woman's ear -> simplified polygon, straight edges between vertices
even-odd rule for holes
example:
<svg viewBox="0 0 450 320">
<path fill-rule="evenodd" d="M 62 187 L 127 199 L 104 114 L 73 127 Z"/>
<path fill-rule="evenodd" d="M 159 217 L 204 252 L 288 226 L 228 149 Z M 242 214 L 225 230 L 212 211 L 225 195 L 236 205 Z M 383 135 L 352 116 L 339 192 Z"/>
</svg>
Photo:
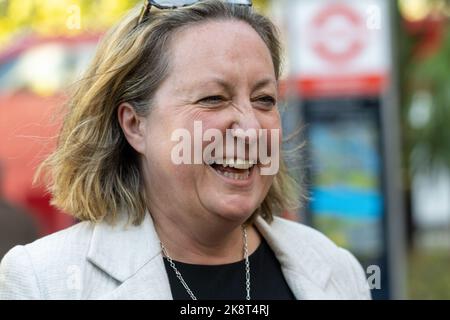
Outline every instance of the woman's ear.
<svg viewBox="0 0 450 320">
<path fill-rule="evenodd" d="M 141 154 L 145 154 L 145 136 L 146 138 L 145 129 L 146 119 L 143 117 L 138 115 L 130 103 L 125 102 L 119 105 L 117 113 L 119 123 L 126 138 L 128 142 L 137 152 Z"/>
</svg>

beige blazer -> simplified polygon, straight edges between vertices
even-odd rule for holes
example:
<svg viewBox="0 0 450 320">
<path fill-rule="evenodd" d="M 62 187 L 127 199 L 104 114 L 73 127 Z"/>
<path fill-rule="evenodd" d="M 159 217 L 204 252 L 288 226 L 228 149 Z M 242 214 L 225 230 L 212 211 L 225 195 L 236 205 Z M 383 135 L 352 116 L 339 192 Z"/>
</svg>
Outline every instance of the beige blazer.
<svg viewBox="0 0 450 320">
<path fill-rule="evenodd" d="M 25 246 L 16 246 L 7 253 L 0 264 L 0 299 L 173 299 L 162 255 L 159 240 L 151 217 L 149 213 L 140 226 L 127 225 L 124 217 L 114 227 L 104 223 L 81 222 L 69 228 L 45 237 Z M 338 247 L 321 233 L 307 226 L 278 217 L 270 224 L 259 217 L 255 224 L 274 252 L 281 265 L 282 271 L 289 286 L 297 299 L 370 299 L 370 294 L 363 269 L 354 257 L 346 250 Z"/>
</svg>

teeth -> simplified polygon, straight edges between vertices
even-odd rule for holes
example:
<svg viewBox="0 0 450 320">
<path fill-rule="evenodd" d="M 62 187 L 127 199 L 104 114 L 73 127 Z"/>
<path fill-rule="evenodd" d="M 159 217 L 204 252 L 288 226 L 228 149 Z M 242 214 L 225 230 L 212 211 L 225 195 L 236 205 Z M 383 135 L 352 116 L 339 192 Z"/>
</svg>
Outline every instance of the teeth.
<svg viewBox="0 0 450 320">
<path fill-rule="evenodd" d="M 253 165 L 253 163 L 251 161 L 242 159 L 238 159 L 233 163 L 234 164 L 229 166 L 236 168 L 237 169 L 248 169 L 252 167 Z"/>
<path fill-rule="evenodd" d="M 245 169 L 250 169 L 253 165 L 247 162 L 247 163 L 240 164 L 236 164 L 235 163 L 234 168 L 238 169 L 247 170 Z"/>
<path fill-rule="evenodd" d="M 226 177 L 237 180 L 244 180 L 248 178 L 249 174 L 249 173 L 247 170 L 246 172 L 241 174 L 242 173 L 235 173 L 225 172 L 217 171 L 221 174 Z"/>
<path fill-rule="evenodd" d="M 224 167 L 229 167 L 243 170 L 250 169 L 253 165 L 257 164 L 255 160 L 236 159 L 229 158 L 231 159 L 216 159 L 208 161 L 209 166 L 210 165 L 214 163 L 221 165 Z"/>
<path fill-rule="evenodd" d="M 231 167 L 233 167 L 235 162 L 234 159 L 225 159 L 224 162 L 224 166 L 225 164 Z"/>
<path fill-rule="evenodd" d="M 227 166 L 238 169 L 245 170 L 251 168 L 253 165 L 253 161 L 246 160 L 242 159 L 225 159 L 223 166 Z"/>
</svg>

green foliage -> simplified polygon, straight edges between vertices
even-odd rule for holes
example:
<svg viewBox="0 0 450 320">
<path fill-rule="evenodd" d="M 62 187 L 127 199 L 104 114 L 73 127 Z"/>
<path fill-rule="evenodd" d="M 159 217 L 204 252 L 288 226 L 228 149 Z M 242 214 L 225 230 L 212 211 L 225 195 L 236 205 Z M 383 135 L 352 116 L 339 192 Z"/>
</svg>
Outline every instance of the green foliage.
<svg viewBox="0 0 450 320">
<path fill-rule="evenodd" d="M 48 36 L 73 35 L 92 32 L 103 32 L 115 22 L 130 9 L 137 5 L 143 4 L 145 0 L 0 0 L 0 48 L 7 45 L 13 41 L 18 37 L 29 32 L 40 35 Z M 259 10 L 264 10 L 267 6 L 268 0 L 254 0 L 254 6 Z"/>
<path fill-rule="evenodd" d="M 0 0 L 0 46 L 4 46 L 13 41 L 24 34 L 29 33 L 46 36 L 50 36 L 72 35 L 89 32 L 102 32 L 140 1 L 138 0 L 32 0 Z"/>
<path fill-rule="evenodd" d="M 409 265 L 410 267 L 408 277 L 408 298 L 413 299 L 450 299 L 450 274 L 449 270 L 450 260 L 450 254 L 448 250 L 441 249 L 443 250 L 428 251 L 422 251 L 419 250 L 412 252 L 409 258 Z"/>
<path fill-rule="evenodd" d="M 420 39 L 410 35 L 400 26 L 398 33 L 399 55 L 398 59 L 402 130 L 404 150 L 403 154 L 405 173 L 406 178 L 411 170 L 430 170 L 438 165 L 450 168 L 450 131 L 448 130 L 450 117 L 450 29 L 446 23 L 444 31 L 441 47 L 433 54 L 424 58 L 419 58 L 414 55 L 414 50 Z M 431 98 L 431 105 L 429 118 L 423 126 L 417 127 L 412 126 L 409 119 L 414 96 L 417 92 L 427 92 Z M 410 179 L 405 180 L 407 186 Z"/>
<path fill-rule="evenodd" d="M 437 164 L 443 164 L 450 169 L 450 132 L 449 128 L 450 116 L 450 28 L 447 28 L 444 35 L 442 46 L 438 52 L 432 56 L 411 67 L 410 76 L 410 80 L 415 88 L 426 90 L 431 93 L 432 101 L 431 113 L 429 122 L 423 128 L 410 130 L 412 140 L 415 141 L 413 145 L 420 145 L 425 147 L 428 157 L 422 158 L 418 165 L 425 168 L 430 168 Z"/>
</svg>

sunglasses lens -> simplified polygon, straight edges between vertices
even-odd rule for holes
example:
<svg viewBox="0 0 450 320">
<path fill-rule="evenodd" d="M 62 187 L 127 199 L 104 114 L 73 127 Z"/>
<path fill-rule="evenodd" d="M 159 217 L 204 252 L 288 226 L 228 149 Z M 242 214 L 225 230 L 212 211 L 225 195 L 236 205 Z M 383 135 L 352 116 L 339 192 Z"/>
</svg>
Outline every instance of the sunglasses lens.
<svg viewBox="0 0 450 320">
<path fill-rule="evenodd" d="M 186 6 L 191 5 L 199 1 L 197 0 L 155 0 L 150 2 L 154 3 L 153 4 L 162 8 L 169 8 Z M 252 0 L 228 0 L 224 2 L 235 4 L 246 5 L 252 5 Z"/>
<path fill-rule="evenodd" d="M 226 2 L 233 4 L 247 5 L 250 6 L 252 5 L 252 0 L 227 0 Z"/>
<path fill-rule="evenodd" d="M 160 6 L 164 8 L 165 7 L 170 8 L 174 7 L 178 7 L 190 5 L 195 3 L 198 0 L 156 0 L 158 1 L 153 1 L 155 4 Z"/>
</svg>

